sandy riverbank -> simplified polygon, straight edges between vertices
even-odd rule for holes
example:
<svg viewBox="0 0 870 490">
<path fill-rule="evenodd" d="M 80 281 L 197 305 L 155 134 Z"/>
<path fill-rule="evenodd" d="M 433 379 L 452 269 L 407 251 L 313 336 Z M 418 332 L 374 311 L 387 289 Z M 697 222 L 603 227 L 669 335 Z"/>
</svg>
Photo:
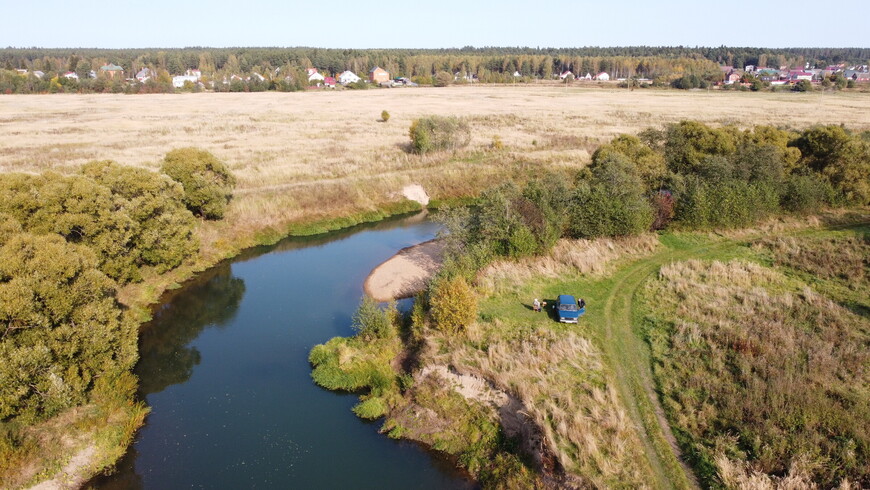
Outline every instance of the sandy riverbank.
<svg viewBox="0 0 870 490">
<path fill-rule="evenodd" d="M 409 297 L 423 290 L 442 264 L 444 252 L 444 243 L 439 240 L 432 240 L 400 250 L 397 254 L 375 268 L 364 282 L 364 291 L 377 301 L 387 301 Z"/>
</svg>

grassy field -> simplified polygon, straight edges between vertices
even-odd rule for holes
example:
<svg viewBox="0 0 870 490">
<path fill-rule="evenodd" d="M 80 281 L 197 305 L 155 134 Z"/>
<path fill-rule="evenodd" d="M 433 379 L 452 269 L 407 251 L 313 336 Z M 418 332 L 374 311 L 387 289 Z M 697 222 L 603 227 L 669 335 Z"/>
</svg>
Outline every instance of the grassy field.
<svg viewBox="0 0 870 490">
<path fill-rule="evenodd" d="M 682 385 L 696 381 L 693 366 L 708 359 L 688 349 L 664 350 L 675 359 L 663 358 L 662 348 L 671 344 L 655 336 L 651 355 L 643 320 L 654 310 L 669 321 L 684 317 L 685 301 L 654 302 L 664 285 L 652 292 L 649 280 L 664 281 L 685 268 L 703 268 L 714 260 L 733 268 L 735 258 L 772 266 L 768 242 L 825 241 L 839 217 L 827 225 L 789 220 L 724 236 L 717 234 L 681 233 L 623 241 L 563 242 L 547 257 L 497 263 L 484 272 L 479 285 L 487 297 L 481 303 L 480 320 L 466 341 L 448 349 L 451 365 L 493 381 L 498 387 L 516 394 L 526 405 L 567 474 L 584 485 L 604 487 L 626 482 L 658 488 L 687 488 L 699 485 L 723 483 L 738 485 L 789 471 L 731 451 L 719 466 L 698 460 L 695 445 L 730 437 L 727 427 L 710 422 L 704 435 L 687 440 L 686 418 L 702 416 L 693 411 L 676 413 L 674 399 L 686 393 Z M 862 474 L 853 464 L 851 473 L 833 470 L 826 475 L 825 454 L 801 466 L 800 446 L 778 445 L 776 432 L 759 430 L 759 445 L 769 444 L 796 462 L 789 481 L 820 481 L 836 485 L 845 474 Z M 529 305 L 535 296 L 550 300 L 567 291 L 586 299 L 588 312 L 576 326 L 557 325 L 552 319 L 530 311 Z M 864 362 L 848 356 L 833 356 L 827 366 L 853 370 L 837 384 L 846 405 L 866 388 L 866 373 L 852 369 Z M 866 329 L 866 319 L 844 311 L 831 313 L 851 332 L 842 342 L 849 343 L 847 352 L 855 353 L 855 337 Z M 755 283 L 751 277 L 723 293 L 738 302 L 743 295 L 763 294 L 748 288 Z M 809 422 L 807 430 L 795 432 L 800 441 L 824 442 L 826 432 Z M 850 415 L 836 408 L 820 416 L 863 417 L 857 409 Z M 580 340 L 584 348 L 560 349 L 560 342 Z M 703 312 L 706 296 L 696 296 L 691 303 Z M 802 345 L 824 344 L 810 334 Z M 822 335 L 827 339 L 837 335 L 831 329 Z M 727 275 L 714 279 L 725 287 Z M 707 389 L 718 382 L 715 377 L 708 379 Z M 867 215 L 850 218 L 866 223 Z M 538 366 L 535 359 L 546 359 L 546 366 Z M 780 274 L 757 264 L 770 275 Z M 717 309 L 723 322 L 729 317 Z M 813 321 L 804 315 L 802 324 Z M 573 265 L 595 263 L 596 267 Z M 785 299 L 771 301 L 779 306 Z M 682 305 L 674 312 L 671 304 Z M 744 431 L 753 429 L 747 421 Z"/>
<path fill-rule="evenodd" d="M 870 127 L 870 97 L 857 93 L 753 93 L 659 90 L 629 90 L 525 85 L 286 93 L 143 95 L 139 96 L 103 95 L 0 96 L 0 171 L 69 171 L 93 159 L 113 159 L 122 163 L 156 169 L 163 156 L 173 147 L 196 146 L 209 150 L 228 163 L 240 182 L 226 222 L 201 229 L 205 253 L 226 254 L 227 242 L 248 241 L 257 232 L 285 235 L 289 223 L 338 217 L 372 210 L 383 204 L 399 200 L 398 192 L 405 184 L 422 183 L 433 198 L 473 194 L 497 182 L 535 174 L 542 164 L 550 168 L 573 169 L 585 165 L 598 144 L 616 135 L 687 118 L 714 124 L 765 124 L 804 127 L 818 123 L 835 123 L 863 129 Z M 408 126 L 414 118 L 429 114 L 466 116 L 471 120 L 473 143 L 459 154 L 413 155 L 406 152 Z M 490 148 L 496 135 L 504 142 L 501 151 Z M 379 122 L 382 109 L 391 112 L 390 122 Z"/>
</svg>

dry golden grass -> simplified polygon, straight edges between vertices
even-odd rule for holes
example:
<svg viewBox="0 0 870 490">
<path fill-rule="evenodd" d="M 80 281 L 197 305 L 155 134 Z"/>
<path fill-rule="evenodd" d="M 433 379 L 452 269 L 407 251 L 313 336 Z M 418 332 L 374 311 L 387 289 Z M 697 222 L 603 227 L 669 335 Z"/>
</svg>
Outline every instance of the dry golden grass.
<svg viewBox="0 0 870 490">
<path fill-rule="evenodd" d="M 564 469 L 569 480 L 583 487 L 605 488 L 622 485 L 638 488 L 648 487 L 644 480 L 648 472 L 635 428 L 625 411 L 603 365 L 602 356 L 589 340 L 572 333 L 563 334 L 541 331 L 537 335 L 524 340 L 494 341 L 483 351 L 464 344 L 451 350 L 450 364 L 465 372 L 469 372 L 488 380 L 517 397 L 525 408 L 526 414 L 542 431 L 546 446 Z"/>
<path fill-rule="evenodd" d="M 289 222 L 347 214 L 398 199 L 395 191 L 412 182 L 422 183 L 435 198 L 473 193 L 498 181 L 539 171 L 543 163 L 554 169 L 584 166 L 597 144 L 616 135 L 689 118 L 708 123 L 767 124 L 803 127 L 818 123 L 842 123 L 858 129 L 870 128 L 870 98 L 863 94 L 792 94 L 649 90 L 592 89 L 534 86 L 490 86 L 298 93 L 139 95 L 0 96 L 0 171 L 71 171 L 92 159 L 113 159 L 122 163 L 155 169 L 168 149 L 185 146 L 203 147 L 229 163 L 240 183 L 228 217 L 231 240 L 267 228 L 281 229 Z M 475 134 L 469 149 L 459 156 L 441 155 L 420 157 L 406 153 L 407 129 L 413 119 L 428 114 L 469 116 Z M 493 136 L 500 136 L 505 149 L 491 151 Z M 382 109 L 393 115 L 388 123 L 379 122 Z"/>
<path fill-rule="evenodd" d="M 642 235 L 619 238 L 601 238 L 593 240 L 583 240 L 561 239 L 547 255 L 525 258 L 517 260 L 503 260 L 495 262 L 484 269 L 478 277 L 477 284 L 480 289 L 490 294 L 501 293 L 517 288 L 534 278 L 546 277 L 552 279 L 577 275 L 603 275 L 616 260 L 643 256 L 653 253 L 661 245 L 657 235 L 651 233 Z"/>
<path fill-rule="evenodd" d="M 709 484 L 716 480 L 737 488 L 831 488 L 851 478 L 863 485 L 867 480 L 868 407 L 866 403 L 870 361 L 865 345 L 870 337 L 870 322 L 837 304 L 800 281 L 755 263 L 735 260 L 729 262 L 690 260 L 661 267 L 658 280 L 649 283 L 644 294 L 651 313 L 647 318 L 654 370 L 664 404 L 672 423 L 681 434 L 702 479 Z"/>
</svg>

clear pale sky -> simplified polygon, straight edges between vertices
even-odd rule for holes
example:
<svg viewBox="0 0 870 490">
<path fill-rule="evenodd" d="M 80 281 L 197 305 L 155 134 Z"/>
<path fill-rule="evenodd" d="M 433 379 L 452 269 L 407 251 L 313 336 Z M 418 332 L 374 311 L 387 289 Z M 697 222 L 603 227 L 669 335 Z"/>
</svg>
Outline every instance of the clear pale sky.
<svg viewBox="0 0 870 490">
<path fill-rule="evenodd" d="M 310 46 L 334 48 L 418 48 L 504 46 L 556 47 L 651 45 L 787 47 L 869 47 L 868 22 L 870 18 L 870 0 L 841 0 L 836 2 L 763 0 L 595 0 L 480 1 L 468 0 L 357 0 L 349 3 L 325 0 L 294 1 L 264 0 L 153 0 L 149 1 L 53 0 L 0 0 L 4 19 L 0 26 L 0 47 L 83 47 L 116 48 L 205 46 Z"/>
</svg>

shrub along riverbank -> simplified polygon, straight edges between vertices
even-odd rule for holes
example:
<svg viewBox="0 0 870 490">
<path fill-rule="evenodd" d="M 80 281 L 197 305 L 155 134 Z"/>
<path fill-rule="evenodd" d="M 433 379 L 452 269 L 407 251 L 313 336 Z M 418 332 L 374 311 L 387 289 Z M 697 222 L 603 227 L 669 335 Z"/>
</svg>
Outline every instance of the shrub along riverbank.
<svg viewBox="0 0 870 490">
<path fill-rule="evenodd" d="M 625 310 L 622 331 L 614 309 L 624 281 L 639 285 L 665 262 L 681 258 L 727 258 L 752 254 L 737 241 L 691 234 L 687 231 L 740 228 L 788 214 L 802 216 L 836 206 L 865 209 L 850 220 L 867 221 L 865 205 L 870 204 L 870 134 L 854 134 L 838 126 L 817 127 L 798 132 L 762 126 L 743 131 L 734 127 L 713 128 L 687 121 L 633 136 L 621 136 L 596 151 L 592 164 L 573 180 L 549 174 L 521 186 L 509 184 L 485 192 L 475 208 L 452 209 L 442 213 L 449 255 L 441 272 L 417 301 L 401 337 L 405 345 L 400 356 L 381 359 L 377 377 L 358 373 L 356 386 L 324 383 L 324 372 L 340 373 L 356 352 L 384 352 L 364 336 L 335 340 L 312 351 L 315 381 L 326 387 L 367 391 L 357 412 L 370 417 L 386 415 L 384 430 L 390 434 L 424 441 L 453 455 L 485 484 L 523 485 L 539 477 L 579 485 L 610 486 L 618 481 L 687 487 L 697 474 L 705 484 L 732 484 L 740 478 L 781 476 L 792 464 L 794 477 L 821 484 L 867 480 L 867 467 L 841 461 L 841 449 L 824 450 L 815 458 L 805 455 L 806 441 L 829 440 L 822 427 L 809 427 L 789 442 L 776 442 L 776 423 L 751 429 L 753 417 L 732 421 L 733 430 L 714 424 L 701 434 L 683 428 L 681 416 L 668 402 L 676 393 L 661 393 L 677 436 L 673 441 L 668 424 L 658 420 L 648 350 L 632 332 L 631 309 Z M 519 400 L 541 437 L 542 454 L 535 458 L 504 430 L 503 408 L 472 397 L 458 397 L 448 384 L 427 382 L 436 366 L 448 366 L 464 375 L 477 375 Z M 583 294 L 594 309 L 579 326 L 561 326 L 520 307 L 537 295 L 549 299 L 565 291 Z M 849 400 L 860 398 L 867 363 L 830 359 L 835 369 L 864 366 L 845 377 L 839 394 Z M 650 230 L 672 230 L 638 253 L 648 259 L 632 260 L 632 238 L 620 238 L 615 246 L 584 239 L 641 236 Z M 440 415 L 452 399 L 483 411 L 480 418 L 453 424 Z M 843 328 L 860 337 L 866 329 L 866 318 L 844 310 Z M 866 462 L 866 444 L 852 433 L 833 446 L 854 448 Z M 743 431 L 757 439 L 716 445 L 711 441 Z M 703 399 L 715 406 L 728 406 L 723 400 L 710 401 L 710 393 L 725 393 L 727 377 Z M 809 328 L 826 330 L 822 317 L 801 315 Z M 686 451 L 693 471 L 680 468 L 679 449 Z M 681 353 L 654 352 L 655 358 L 698 354 L 685 348 Z M 602 267 L 614 273 L 610 278 L 587 274 Z M 484 458 L 505 464 L 482 468 L 477 463 Z M 800 218 L 789 221 L 791 229 L 809 226 Z M 803 350 L 812 349 L 820 337 L 809 336 Z M 757 450 L 780 444 L 768 457 Z M 407 414 L 429 414 L 422 423 Z M 506 271 L 519 261 L 519 276 Z M 631 306 L 633 288 L 621 299 Z M 501 419 L 495 435 L 487 427 Z M 616 261 L 614 268 L 598 265 L 602 261 Z M 389 397 L 380 394 L 385 384 L 390 385 Z M 794 378 L 809 387 L 810 379 Z M 677 358 L 670 365 L 690 362 Z M 746 355 L 738 349 L 728 356 Z M 732 321 L 723 311 L 721 321 Z M 683 386 L 671 383 L 677 393 Z"/>
</svg>

